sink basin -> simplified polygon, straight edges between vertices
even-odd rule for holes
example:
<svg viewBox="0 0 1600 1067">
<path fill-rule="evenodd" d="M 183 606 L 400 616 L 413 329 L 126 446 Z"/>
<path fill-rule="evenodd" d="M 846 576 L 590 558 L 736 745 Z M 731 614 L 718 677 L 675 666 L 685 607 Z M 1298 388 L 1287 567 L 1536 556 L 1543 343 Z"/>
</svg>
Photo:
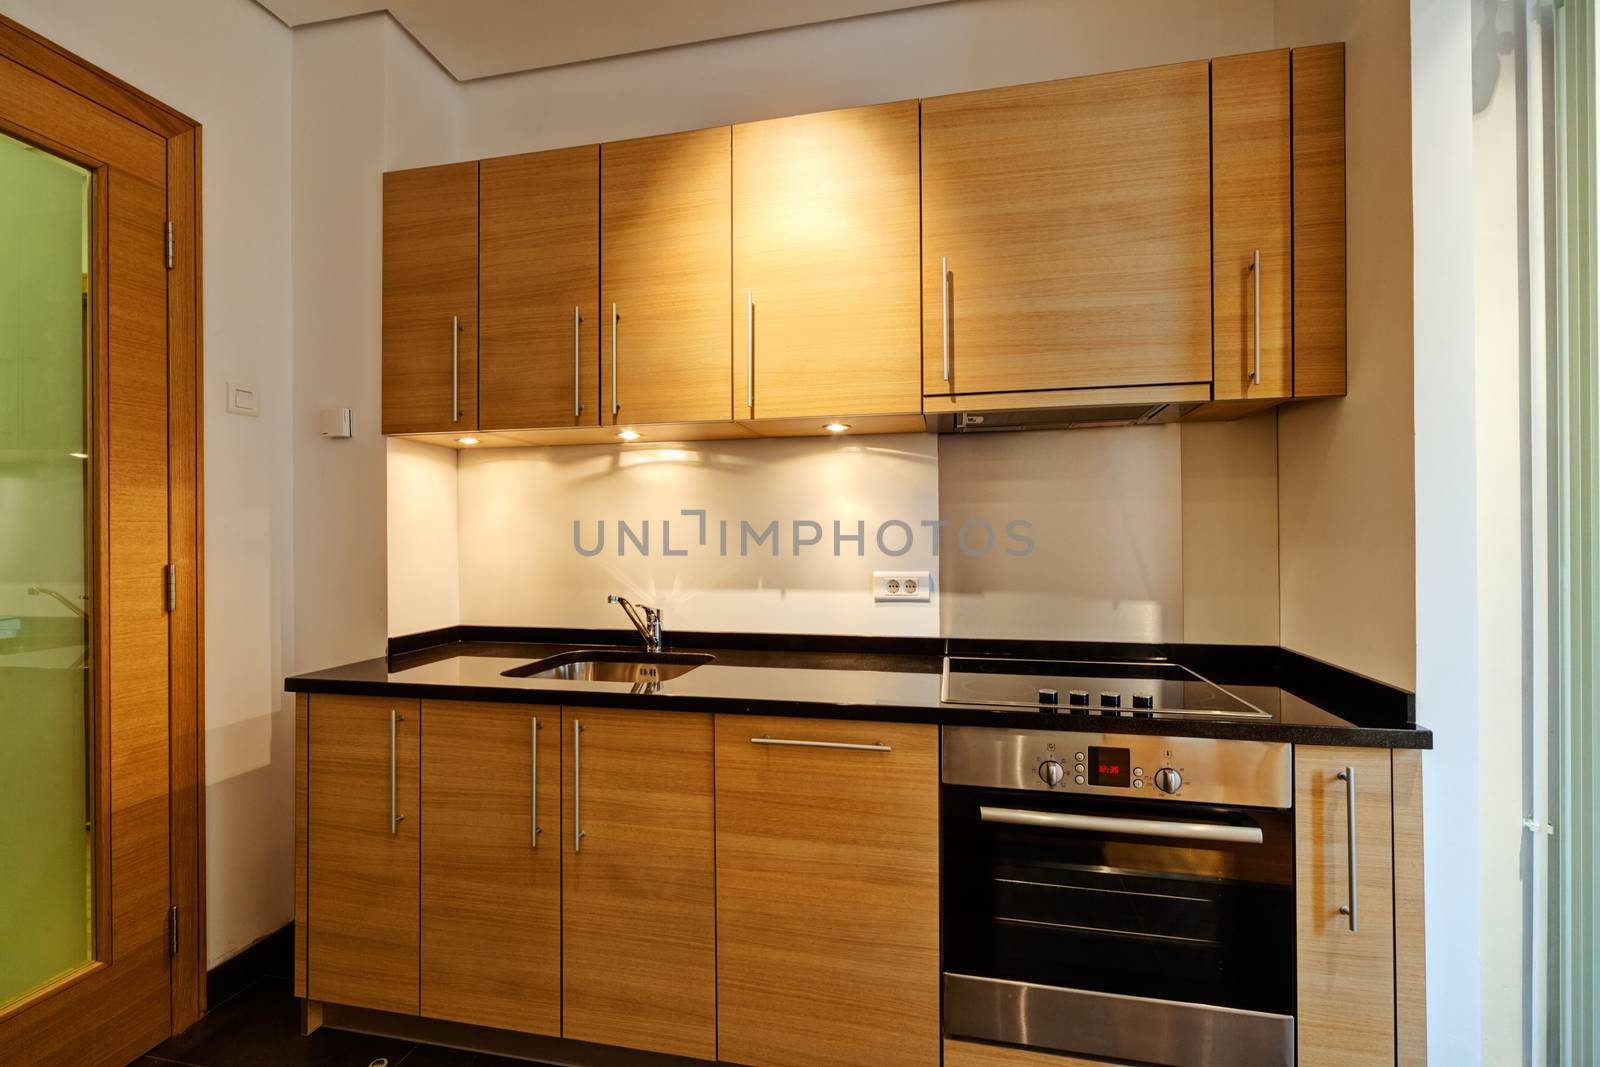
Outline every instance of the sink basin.
<svg viewBox="0 0 1600 1067">
<path fill-rule="evenodd" d="M 504 671 L 502 676 L 544 678 L 571 681 L 624 682 L 634 684 L 653 684 L 679 677 L 701 665 L 713 662 L 716 657 L 705 653 L 672 652 L 654 653 L 617 650 L 579 650 L 553 656 Z"/>
</svg>

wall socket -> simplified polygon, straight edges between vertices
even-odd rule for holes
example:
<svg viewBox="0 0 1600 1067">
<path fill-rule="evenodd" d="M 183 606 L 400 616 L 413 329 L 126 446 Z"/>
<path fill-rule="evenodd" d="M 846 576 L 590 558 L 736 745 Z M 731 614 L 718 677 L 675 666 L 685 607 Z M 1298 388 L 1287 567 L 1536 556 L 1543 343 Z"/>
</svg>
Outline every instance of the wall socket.
<svg viewBox="0 0 1600 1067">
<path fill-rule="evenodd" d="M 872 578 L 873 597 L 876 602 L 926 602 L 930 600 L 931 587 L 930 572 L 906 572 L 874 571 Z"/>
</svg>

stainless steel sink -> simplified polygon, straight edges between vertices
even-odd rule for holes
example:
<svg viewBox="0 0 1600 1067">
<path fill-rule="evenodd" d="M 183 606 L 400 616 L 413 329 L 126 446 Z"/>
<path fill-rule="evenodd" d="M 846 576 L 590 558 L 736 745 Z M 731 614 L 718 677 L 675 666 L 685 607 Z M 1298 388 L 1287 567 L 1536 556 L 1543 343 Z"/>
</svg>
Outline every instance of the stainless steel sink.
<svg viewBox="0 0 1600 1067">
<path fill-rule="evenodd" d="M 579 650 L 550 657 L 504 671 L 502 676 L 543 678 L 570 681 L 622 682 L 638 685 L 654 684 L 680 677 L 699 666 L 713 662 L 716 657 L 706 653 L 671 652 L 655 653 L 618 650 Z"/>
</svg>

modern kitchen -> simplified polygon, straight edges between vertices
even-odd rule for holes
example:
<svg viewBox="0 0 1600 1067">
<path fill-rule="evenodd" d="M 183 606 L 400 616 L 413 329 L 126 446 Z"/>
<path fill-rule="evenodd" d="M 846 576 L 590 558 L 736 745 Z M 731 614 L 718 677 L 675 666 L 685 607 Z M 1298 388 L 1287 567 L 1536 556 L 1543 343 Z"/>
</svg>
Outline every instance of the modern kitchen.
<svg viewBox="0 0 1600 1067">
<path fill-rule="evenodd" d="M 0 1047 L 31 1063 L 880 1067 L 1263 1067 L 1591 1062 L 1600 949 L 1590 657 L 1600 559 L 1586 521 L 1600 432 L 1592 407 L 1592 193 L 1593 5 L 1174 0 L 809 0 L 787 4 L 162 0 L 141 18 L 99 0 L 0 0 L 0 187 L 18 190 L 0 224 L 9 270 L 0 366 L 18 384 L 0 419 L 8 548 L 0 552 L 4 855 L 23 874 L 0 897 Z"/>
</svg>

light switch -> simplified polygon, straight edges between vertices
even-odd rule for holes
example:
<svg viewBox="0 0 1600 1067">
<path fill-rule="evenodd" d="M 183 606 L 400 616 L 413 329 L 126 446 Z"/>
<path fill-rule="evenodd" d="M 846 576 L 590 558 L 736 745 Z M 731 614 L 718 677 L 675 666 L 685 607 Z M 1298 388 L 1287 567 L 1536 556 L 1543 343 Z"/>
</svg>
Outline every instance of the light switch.
<svg viewBox="0 0 1600 1067">
<path fill-rule="evenodd" d="M 335 439 L 347 439 L 352 437 L 352 408 L 336 408 L 334 409 L 322 409 L 320 416 L 321 435 L 326 438 Z"/>
<path fill-rule="evenodd" d="M 255 417 L 259 415 L 259 405 L 256 391 L 251 387 L 228 382 L 226 386 L 226 409 L 228 413 Z"/>
</svg>

